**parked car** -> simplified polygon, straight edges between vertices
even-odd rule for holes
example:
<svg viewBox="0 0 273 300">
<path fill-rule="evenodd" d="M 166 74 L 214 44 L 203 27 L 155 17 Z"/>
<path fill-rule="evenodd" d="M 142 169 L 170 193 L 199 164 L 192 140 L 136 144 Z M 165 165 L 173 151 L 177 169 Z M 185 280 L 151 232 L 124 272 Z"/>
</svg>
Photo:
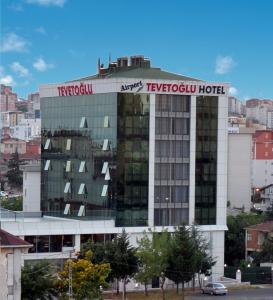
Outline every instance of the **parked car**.
<svg viewBox="0 0 273 300">
<path fill-rule="evenodd" d="M 220 283 L 208 283 L 202 288 L 202 292 L 203 294 L 218 295 L 226 295 L 228 292 L 227 288 L 222 284 Z"/>
<path fill-rule="evenodd" d="M 4 191 L 0 191 L 0 197 L 4 197 L 8 196 L 8 193 Z"/>
</svg>

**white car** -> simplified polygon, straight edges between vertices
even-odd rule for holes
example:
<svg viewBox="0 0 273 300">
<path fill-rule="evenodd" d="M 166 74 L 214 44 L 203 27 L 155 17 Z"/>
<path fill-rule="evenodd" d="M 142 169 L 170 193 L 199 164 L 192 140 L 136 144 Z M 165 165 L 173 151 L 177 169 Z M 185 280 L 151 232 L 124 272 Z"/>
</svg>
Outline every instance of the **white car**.
<svg viewBox="0 0 273 300">
<path fill-rule="evenodd" d="M 8 193 L 3 191 L 0 191 L 0 197 L 4 197 L 8 196 Z"/>
<path fill-rule="evenodd" d="M 218 295 L 226 295 L 228 292 L 227 288 L 222 284 L 220 283 L 208 283 L 202 288 L 202 292 L 203 294 Z"/>
</svg>

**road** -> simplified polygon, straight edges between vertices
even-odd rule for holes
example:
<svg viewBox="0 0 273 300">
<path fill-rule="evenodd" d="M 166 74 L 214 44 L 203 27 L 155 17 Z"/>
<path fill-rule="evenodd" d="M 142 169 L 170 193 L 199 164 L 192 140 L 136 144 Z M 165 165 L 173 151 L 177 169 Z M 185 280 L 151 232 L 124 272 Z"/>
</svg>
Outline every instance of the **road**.
<svg viewBox="0 0 273 300">
<path fill-rule="evenodd" d="M 190 296 L 187 297 L 187 300 L 216 300 L 220 298 L 220 299 L 225 300 L 273 300 L 273 285 L 272 287 L 254 288 L 247 289 L 233 290 L 229 290 L 229 291 L 228 295 L 224 296 L 219 296 L 221 295 L 214 296 L 199 294 L 194 295 Z"/>
</svg>

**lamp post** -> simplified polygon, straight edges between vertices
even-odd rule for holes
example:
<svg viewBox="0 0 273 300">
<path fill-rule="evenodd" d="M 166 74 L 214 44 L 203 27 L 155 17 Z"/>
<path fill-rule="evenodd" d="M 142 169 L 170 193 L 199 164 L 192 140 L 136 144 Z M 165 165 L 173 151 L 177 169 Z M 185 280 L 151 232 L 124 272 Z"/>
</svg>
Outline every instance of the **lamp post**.
<svg viewBox="0 0 273 300">
<path fill-rule="evenodd" d="M 167 196 L 165 199 L 167 203 L 167 226 L 171 225 L 169 223 L 169 209 L 168 202 L 169 204 L 169 199 Z"/>
</svg>

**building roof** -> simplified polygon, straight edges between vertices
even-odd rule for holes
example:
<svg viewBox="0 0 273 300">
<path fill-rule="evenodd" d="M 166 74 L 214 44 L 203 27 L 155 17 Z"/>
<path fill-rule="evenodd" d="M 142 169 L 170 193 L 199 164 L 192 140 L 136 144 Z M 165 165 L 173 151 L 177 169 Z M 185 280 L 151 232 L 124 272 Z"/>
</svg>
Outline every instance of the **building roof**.
<svg viewBox="0 0 273 300">
<path fill-rule="evenodd" d="M 249 230 L 249 229 L 258 231 L 267 232 L 273 232 L 273 221 L 269 221 L 267 222 L 258 224 L 249 226 L 246 228 L 245 229 Z"/>
<path fill-rule="evenodd" d="M 29 243 L 7 232 L 1 229 L 0 230 L 0 248 L 19 248 L 24 247 L 29 248 L 33 246 Z"/>
<path fill-rule="evenodd" d="M 130 68 L 118 70 L 114 70 L 111 72 L 107 74 L 105 74 L 103 78 L 130 78 L 151 79 L 172 80 L 193 81 L 202 81 L 200 80 L 195 78 L 187 77 L 186 76 L 168 72 L 164 71 L 163 71 L 159 68 L 145 68 L 138 67 L 134 68 Z M 98 74 L 90 76 L 73 80 L 74 81 L 87 80 L 98 79 L 102 78 Z"/>
</svg>

